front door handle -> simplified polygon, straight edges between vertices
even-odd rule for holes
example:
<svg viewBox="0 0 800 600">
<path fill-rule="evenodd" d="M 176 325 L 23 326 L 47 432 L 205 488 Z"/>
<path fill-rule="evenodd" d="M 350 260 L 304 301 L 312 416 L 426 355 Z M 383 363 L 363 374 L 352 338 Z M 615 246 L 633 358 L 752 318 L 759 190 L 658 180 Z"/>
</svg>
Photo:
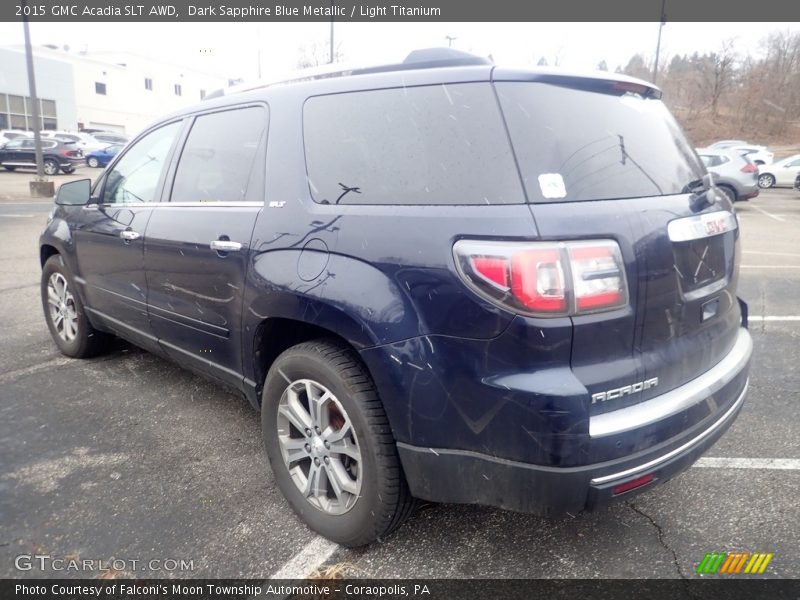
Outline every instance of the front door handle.
<svg viewBox="0 0 800 600">
<path fill-rule="evenodd" d="M 242 244 L 238 242 L 228 240 L 224 240 L 218 239 L 210 242 L 210 248 L 218 252 L 234 252 L 242 250 Z"/>
<path fill-rule="evenodd" d="M 128 229 L 129 230 L 124 230 L 120 232 L 120 237 L 127 242 L 135 240 L 141 237 L 138 232 Z"/>
</svg>

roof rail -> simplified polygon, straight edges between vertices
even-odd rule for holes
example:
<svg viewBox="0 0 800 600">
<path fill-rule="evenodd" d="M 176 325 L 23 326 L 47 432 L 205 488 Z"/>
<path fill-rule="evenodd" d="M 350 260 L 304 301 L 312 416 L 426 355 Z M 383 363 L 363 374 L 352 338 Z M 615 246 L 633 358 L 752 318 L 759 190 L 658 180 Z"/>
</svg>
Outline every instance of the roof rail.
<svg viewBox="0 0 800 600">
<path fill-rule="evenodd" d="M 286 77 L 268 81 L 262 80 L 248 84 L 219 89 L 205 95 L 206 100 L 276 85 L 329 78 L 417 69 L 440 68 L 463 66 L 491 65 L 493 61 L 483 57 L 450 48 L 430 48 L 415 50 L 409 53 L 401 63 L 386 64 L 371 66 L 349 66 L 345 64 L 331 64 L 299 70 L 292 73 Z"/>
</svg>

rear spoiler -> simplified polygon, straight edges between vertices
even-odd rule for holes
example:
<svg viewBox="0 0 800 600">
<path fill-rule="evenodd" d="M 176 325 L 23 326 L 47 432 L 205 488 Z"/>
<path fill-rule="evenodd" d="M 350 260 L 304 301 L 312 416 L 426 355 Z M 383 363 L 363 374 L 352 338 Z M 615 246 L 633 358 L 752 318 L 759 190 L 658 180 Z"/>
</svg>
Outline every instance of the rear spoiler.
<svg viewBox="0 0 800 600">
<path fill-rule="evenodd" d="M 626 93 L 634 93 L 646 98 L 661 99 L 662 91 L 653 84 L 642 80 L 618 74 L 605 74 L 600 72 L 585 74 L 580 74 L 547 69 L 526 70 L 494 69 L 492 76 L 492 81 L 525 81 L 546 83 L 581 90 L 617 95 L 622 95 Z"/>
</svg>

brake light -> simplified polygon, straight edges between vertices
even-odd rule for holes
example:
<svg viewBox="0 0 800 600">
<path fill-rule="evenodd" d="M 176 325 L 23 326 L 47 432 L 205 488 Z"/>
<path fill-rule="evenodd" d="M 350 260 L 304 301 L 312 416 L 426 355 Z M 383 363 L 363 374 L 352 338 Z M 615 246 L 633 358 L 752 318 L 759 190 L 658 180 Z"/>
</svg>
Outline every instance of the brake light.
<svg viewBox="0 0 800 600">
<path fill-rule="evenodd" d="M 748 173 L 757 173 L 758 171 L 758 166 L 753 163 L 748 162 L 746 165 L 741 168 L 741 172 Z"/>
<path fill-rule="evenodd" d="M 627 284 L 620 250 L 616 241 L 606 240 L 571 242 L 542 242 L 522 243 L 461 240 L 453 246 L 459 274 L 472 289 L 494 303 L 522 314 L 541 316 L 563 316 L 609 310 L 626 306 L 628 302 Z"/>
</svg>

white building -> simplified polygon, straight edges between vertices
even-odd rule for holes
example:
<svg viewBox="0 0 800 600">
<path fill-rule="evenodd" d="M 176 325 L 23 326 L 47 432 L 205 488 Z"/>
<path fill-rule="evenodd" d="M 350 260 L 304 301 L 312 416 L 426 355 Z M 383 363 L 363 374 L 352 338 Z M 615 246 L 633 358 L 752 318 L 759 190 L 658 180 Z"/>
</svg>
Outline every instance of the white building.
<svg viewBox="0 0 800 600">
<path fill-rule="evenodd" d="M 199 102 L 205 94 L 228 85 L 226 79 L 184 66 L 175 65 L 126 52 L 78 52 L 52 46 L 34 47 L 37 92 L 46 108 L 44 128 L 65 130 L 100 129 L 135 134 L 155 118 L 177 109 Z M 26 119 L 20 119 L 20 97 L 27 98 L 28 90 L 24 51 L 21 47 L 0 49 L 0 127 L 31 128 L 30 111 L 26 111 Z M 3 124 L 4 108 L 8 125 Z M 7 97 L 7 106 L 3 107 L 3 96 Z M 55 120 L 46 112 L 55 113 Z M 22 103 L 27 107 L 29 99 Z"/>
</svg>

